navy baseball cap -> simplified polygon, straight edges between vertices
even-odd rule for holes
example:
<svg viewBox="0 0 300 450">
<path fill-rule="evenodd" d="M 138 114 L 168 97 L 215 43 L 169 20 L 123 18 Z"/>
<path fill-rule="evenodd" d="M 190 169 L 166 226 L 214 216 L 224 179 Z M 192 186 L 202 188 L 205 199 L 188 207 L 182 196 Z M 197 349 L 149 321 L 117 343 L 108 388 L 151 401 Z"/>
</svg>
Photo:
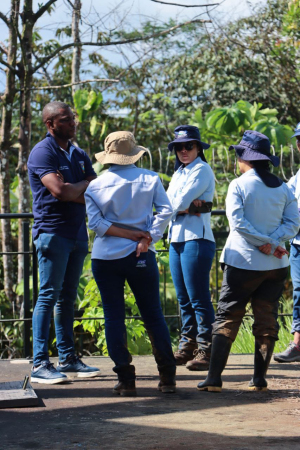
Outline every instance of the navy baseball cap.
<svg viewBox="0 0 300 450">
<path fill-rule="evenodd" d="M 230 145 L 229 150 L 235 149 L 237 155 L 241 158 L 246 161 L 265 160 L 269 160 L 275 167 L 279 166 L 280 160 L 277 156 L 271 154 L 271 147 L 269 138 L 263 134 L 256 131 L 250 130 L 246 130 L 241 141 L 238 145 Z M 299 135 L 300 133 L 300 127 L 299 129 Z"/>
<path fill-rule="evenodd" d="M 177 127 L 176 127 L 174 131 L 175 135 L 174 140 L 168 144 L 168 147 L 169 151 L 172 151 L 175 143 L 194 141 L 196 141 L 200 143 L 203 149 L 207 149 L 211 146 L 210 145 L 201 141 L 200 131 L 199 131 L 198 127 L 189 125 L 181 125 Z"/>
<path fill-rule="evenodd" d="M 292 138 L 298 136 L 300 136 L 300 121 L 296 126 L 295 130 L 294 131 L 294 136 L 293 134 Z"/>
</svg>

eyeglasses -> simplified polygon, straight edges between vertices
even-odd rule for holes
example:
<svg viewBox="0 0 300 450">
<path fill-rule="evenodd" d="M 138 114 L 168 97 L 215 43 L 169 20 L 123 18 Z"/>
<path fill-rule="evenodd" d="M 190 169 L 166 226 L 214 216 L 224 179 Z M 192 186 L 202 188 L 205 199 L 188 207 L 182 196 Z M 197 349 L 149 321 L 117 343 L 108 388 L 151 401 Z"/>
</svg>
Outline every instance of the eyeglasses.
<svg viewBox="0 0 300 450">
<path fill-rule="evenodd" d="M 188 151 L 190 151 L 194 148 L 195 144 L 195 142 L 191 141 L 187 141 L 189 142 L 179 143 L 175 143 L 174 146 L 174 150 L 177 152 L 182 151 L 184 149 Z"/>
</svg>

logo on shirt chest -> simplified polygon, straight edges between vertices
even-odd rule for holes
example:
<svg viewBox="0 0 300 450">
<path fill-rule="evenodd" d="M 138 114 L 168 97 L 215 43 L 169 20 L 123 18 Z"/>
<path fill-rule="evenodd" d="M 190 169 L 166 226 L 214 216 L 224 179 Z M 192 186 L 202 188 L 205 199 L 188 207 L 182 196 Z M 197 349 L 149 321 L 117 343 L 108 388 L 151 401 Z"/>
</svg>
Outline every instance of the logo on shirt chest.
<svg viewBox="0 0 300 450">
<path fill-rule="evenodd" d="M 69 170 L 69 167 L 67 166 L 60 166 L 59 169 L 59 171 L 65 170 Z"/>
<path fill-rule="evenodd" d="M 83 173 L 85 173 L 85 166 L 84 161 L 79 161 L 79 163 L 81 167 Z"/>
</svg>

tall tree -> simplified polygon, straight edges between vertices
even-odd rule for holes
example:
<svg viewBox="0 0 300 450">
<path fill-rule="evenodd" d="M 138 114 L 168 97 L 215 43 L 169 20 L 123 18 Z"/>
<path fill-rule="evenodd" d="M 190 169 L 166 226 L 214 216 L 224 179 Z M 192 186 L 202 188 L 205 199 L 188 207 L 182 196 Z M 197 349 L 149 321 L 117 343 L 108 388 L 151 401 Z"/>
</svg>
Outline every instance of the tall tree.
<svg viewBox="0 0 300 450">
<path fill-rule="evenodd" d="M 21 53 L 21 57 L 18 63 L 18 70 L 17 74 L 20 82 L 20 115 L 19 140 L 19 151 L 18 166 L 16 170 L 19 180 L 19 213 L 25 213 L 30 211 L 30 192 L 27 168 L 27 162 L 30 150 L 31 128 L 31 92 L 34 70 L 32 64 L 33 36 L 33 29 L 38 19 L 58 0 L 50 0 L 40 7 L 38 11 L 34 13 L 32 0 L 24 0 L 23 10 L 21 14 L 22 28 L 19 39 Z M 19 252 L 24 252 L 22 234 L 22 220 L 19 221 L 18 246 Z M 19 255 L 18 272 L 18 282 L 21 282 L 23 278 L 23 260 L 22 255 Z"/>
<path fill-rule="evenodd" d="M 11 144 L 11 127 L 13 110 L 13 106 L 15 95 L 15 83 L 16 67 L 17 45 L 18 16 L 19 14 L 20 0 L 11 0 L 11 9 L 9 19 L 5 16 L 1 15 L 1 19 L 5 22 L 9 30 L 8 43 L 7 49 L 3 48 L 1 49 L 6 55 L 6 82 L 4 95 L 2 97 L 2 119 L 0 135 L 0 193 L 1 213 L 10 213 L 10 181 L 9 158 L 9 151 Z M 13 307 L 15 299 L 15 295 L 13 289 L 13 285 L 15 281 L 13 275 L 13 255 L 3 254 L 4 276 L 4 287 L 6 295 Z M 8 219 L 1 220 L 2 234 L 2 251 L 5 253 L 12 252 L 11 223 Z"/>
<path fill-rule="evenodd" d="M 74 95 L 76 91 L 80 88 L 80 84 L 74 84 L 80 82 L 80 74 L 81 52 L 81 46 L 74 46 L 73 50 L 72 69 L 72 94 Z M 79 26 L 81 15 L 81 0 L 74 0 L 72 18 L 72 36 L 73 42 L 77 44 L 80 43 L 80 31 Z"/>
</svg>

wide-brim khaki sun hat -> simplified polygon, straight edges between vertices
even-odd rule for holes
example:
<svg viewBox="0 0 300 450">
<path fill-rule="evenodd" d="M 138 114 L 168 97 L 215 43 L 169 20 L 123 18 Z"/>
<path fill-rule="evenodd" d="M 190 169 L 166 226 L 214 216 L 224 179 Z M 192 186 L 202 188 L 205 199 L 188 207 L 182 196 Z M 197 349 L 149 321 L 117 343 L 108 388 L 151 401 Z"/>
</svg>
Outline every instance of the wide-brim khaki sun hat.
<svg viewBox="0 0 300 450">
<path fill-rule="evenodd" d="M 117 131 L 109 134 L 106 138 L 104 142 L 104 151 L 99 153 L 95 154 L 95 158 L 102 164 L 112 164 L 127 165 L 135 163 L 144 153 L 148 151 L 147 149 L 141 146 L 137 146 L 134 136 L 131 132 L 123 131 Z"/>
</svg>

